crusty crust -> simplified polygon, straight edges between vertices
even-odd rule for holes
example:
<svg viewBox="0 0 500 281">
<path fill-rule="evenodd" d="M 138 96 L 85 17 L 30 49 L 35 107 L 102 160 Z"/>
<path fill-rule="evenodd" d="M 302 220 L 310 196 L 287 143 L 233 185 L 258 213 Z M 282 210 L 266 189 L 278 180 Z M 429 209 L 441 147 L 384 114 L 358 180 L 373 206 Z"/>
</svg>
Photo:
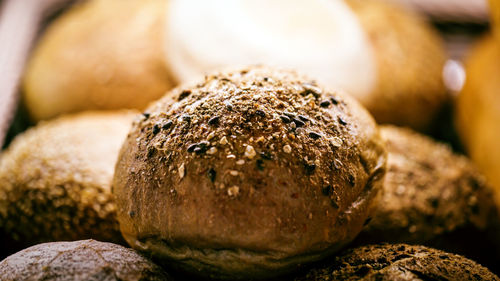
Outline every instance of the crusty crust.
<svg viewBox="0 0 500 281">
<path fill-rule="evenodd" d="M 418 130 L 427 130 L 432 123 L 436 115 L 448 99 L 442 76 L 442 72 L 446 59 L 446 55 L 443 43 L 436 31 L 421 17 L 394 4 L 378 0 L 347 0 L 346 2 L 358 16 L 363 27 L 373 46 L 377 61 L 378 77 L 378 83 L 373 92 L 363 97 L 358 97 L 360 101 L 370 112 L 379 123 L 387 123 L 408 126 Z"/>
<path fill-rule="evenodd" d="M 64 117 L 42 123 L 17 137 L 0 158 L 0 233 L 26 246 L 41 242 L 93 238 L 108 241 L 122 242 L 116 217 L 116 209 L 111 192 L 111 183 L 118 152 L 129 129 L 134 115 L 132 112 L 122 112 L 102 113 L 93 112 Z M 10 246 L 2 240 L 1 251 Z"/>
<path fill-rule="evenodd" d="M 497 276 L 484 267 L 462 256 L 448 253 L 438 250 L 421 246 L 412 246 L 404 244 L 383 244 L 381 245 L 370 245 L 348 250 L 341 256 L 336 258 L 328 265 L 324 267 L 313 269 L 305 275 L 295 279 L 296 281 L 337 280 L 364 280 L 368 281 L 375 280 L 399 280 L 399 281 L 410 280 L 500 280 Z"/>
<path fill-rule="evenodd" d="M 152 281 L 167 281 L 171 279 L 163 270 L 152 262 L 131 249 L 114 244 L 92 240 L 82 240 L 70 242 L 58 242 L 46 243 L 33 246 L 8 257 L 0 263 L 0 275 L 5 281 L 24 280 L 78 281 L 86 281 L 90 280 L 99 281 L 110 280 L 133 281 L 145 280 Z"/>
<path fill-rule="evenodd" d="M 385 151 L 373 119 L 358 103 L 344 94 L 323 89 L 310 80 L 290 72 L 257 67 L 205 76 L 205 80 L 197 85 L 179 87 L 151 106 L 135 123 L 121 151 L 117 164 L 113 187 L 119 210 L 120 227 L 125 238 L 133 247 L 145 251 L 151 251 L 153 255 L 171 264 L 177 262 L 187 270 L 223 279 L 260 278 L 279 274 L 300 263 L 316 260 L 333 252 L 353 239 L 360 230 L 370 211 L 385 171 Z"/>
</svg>

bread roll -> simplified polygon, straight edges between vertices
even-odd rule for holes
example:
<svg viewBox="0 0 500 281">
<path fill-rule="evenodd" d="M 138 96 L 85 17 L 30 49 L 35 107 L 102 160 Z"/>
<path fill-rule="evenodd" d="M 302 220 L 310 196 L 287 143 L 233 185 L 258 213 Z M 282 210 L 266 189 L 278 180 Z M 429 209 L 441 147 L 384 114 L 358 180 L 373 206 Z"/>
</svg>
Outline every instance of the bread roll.
<svg viewBox="0 0 500 281">
<path fill-rule="evenodd" d="M 357 242 L 365 244 L 384 242 L 395 243 L 399 242 L 426 245 L 465 255 L 486 265 L 494 265 L 500 257 L 500 244 L 497 240 L 500 233 L 500 208 L 495 203 L 492 189 L 470 161 L 463 156 L 455 154 L 446 146 L 408 129 L 391 126 L 381 126 L 381 136 L 385 140 L 388 154 L 388 163 L 382 198 L 373 215 L 372 219 L 357 238 Z"/>
<path fill-rule="evenodd" d="M 487 36 L 473 49 L 466 63 L 466 72 L 467 78 L 463 89 L 458 97 L 456 104 L 456 123 L 458 131 L 468 153 L 472 159 L 478 166 L 495 188 L 496 200 L 500 206 L 500 148 L 497 143 L 500 139 L 500 95 L 499 97 L 500 81 L 497 76 L 500 75 L 500 44 L 491 36 Z"/>
<path fill-rule="evenodd" d="M 17 250 L 21 247 L 47 241 L 74 240 L 90 238 L 118 242 L 123 242 L 116 219 L 116 207 L 110 190 L 114 167 L 119 151 L 132 122 L 133 113 L 129 112 L 99 113 L 90 112 L 61 118 L 42 123 L 17 137 L 0 157 L 0 233 L 6 238 L 19 242 L 13 249 L 12 245 L 4 239 L 0 240 L 2 252 L 6 250 Z"/>
<path fill-rule="evenodd" d="M 82 240 L 71 242 L 56 242 L 40 244 L 23 250 L 11 256 L 0 262 L 0 275 L 3 280 L 37 280 L 72 281 L 100 281 L 111 280 L 134 281 L 140 280 L 157 281 L 165 281 L 172 280 L 163 270 L 149 260 L 141 256 L 133 250 L 118 245 L 92 240 Z"/>
<path fill-rule="evenodd" d="M 398 281 L 411 280 L 486 280 L 491 281 L 500 279 L 486 268 L 462 256 L 448 253 L 423 246 L 413 246 L 402 244 L 383 244 L 379 245 L 371 245 L 348 250 L 341 256 L 334 259 L 326 266 L 313 269 L 304 276 L 294 279 L 297 281 L 304 280 L 388 280 L 400 280 Z"/>
<path fill-rule="evenodd" d="M 354 238 L 370 213 L 385 170 L 385 152 L 374 121 L 364 108 L 347 95 L 323 89 L 313 81 L 291 72 L 258 67 L 209 75 L 198 84 L 179 87 L 147 109 L 142 119 L 135 123 L 120 153 L 116 168 L 113 190 L 118 206 L 118 216 L 122 233 L 132 247 L 152 255 L 166 265 L 176 266 L 191 274 L 218 279 L 257 279 L 275 276 L 294 270 L 299 265 L 320 259 L 336 251 Z"/>
<path fill-rule="evenodd" d="M 149 102 L 162 96 L 172 85 L 164 64 L 162 43 L 166 0 L 91 0 L 83 1 L 64 14 L 54 20 L 43 34 L 28 63 L 23 84 L 25 104 L 34 121 L 52 118 L 61 114 L 96 109 L 145 108 Z"/>
<path fill-rule="evenodd" d="M 168 66 L 177 80 L 184 82 L 219 67 L 260 63 L 295 69 L 313 77 L 323 84 L 336 89 L 343 89 L 357 98 L 373 115 L 378 122 L 408 125 L 421 130 L 428 128 L 436 114 L 447 99 L 446 91 L 441 76 L 446 56 L 441 40 L 433 28 L 417 15 L 394 5 L 375 0 L 340 0 L 286 1 L 282 0 L 262 1 L 226 1 L 172 0 L 168 10 L 165 46 Z"/>
</svg>

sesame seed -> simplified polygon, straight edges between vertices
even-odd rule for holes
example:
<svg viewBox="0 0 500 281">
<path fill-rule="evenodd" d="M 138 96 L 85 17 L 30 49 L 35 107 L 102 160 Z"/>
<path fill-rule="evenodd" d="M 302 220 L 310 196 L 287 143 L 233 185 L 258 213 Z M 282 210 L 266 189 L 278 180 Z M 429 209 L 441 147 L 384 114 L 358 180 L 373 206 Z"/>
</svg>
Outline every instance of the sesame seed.
<svg viewBox="0 0 500 281">
<path fill-rule="evenodd" d="M 226 136 L 223 136 L 219 142 L 221 145 L 224 145 L 228 143 Z"/>
<path fill-rule="evenodd" d="M 320 105 L 322 107 L 326 108 L 330 106 L 330 102 L 331 101 L 325 100 L 321 102 Z"/>
<path fill-rule="evenodd" d="M 301 127 L 305 125 L 306 124 L 302 121 L 298 119 L 295 119 L 294 117 L 293 121 L 296 125 L 297 127 Z"/>
<path fill-rule="evenodd" d="M 236 186 L 233 186 L 229 188 L 228 188 L 227 192 L 229 196 L 237 196 L 239 193 L 239 187 L 235 185 Z"/>
<path fill-rule="evenodd" d="M 211 147 L 207 152 L 207 154 L 213 155 L 214 154 L 218 151 L 216 147 Z"/>
<path fill-rule="evenodd" d="M 239 165 L 244 165 L 245 161 L 246 160 L 240 159 L 237 161 L 236 160 L 236 164 Z"/>
<path fill-rule="evenodd" d="M 208 123 L 209 125 L 213 125 L 214 126 L 218 124 L 220 118 L 219 116 L 215 116 L 213 117 L 210 119 L 209 119 Z"/>
<path fill-rule="evenodd" d="M 216 171 L 212 168 L 210 168 L 208 172 L 208 176 L 212 183 L 213 181 L 214 183 L 216 176 Z"/>
<path fill-rule="evenodd" d="M 173 122 L 170 120 L 168 121 L 164 124 L 163 124 L 162 128 L 166 130 L 170 128 L 172 126 Z"/>
<path fill-rule="evenodd" d="M 185 167 L 183 162 L 178 168 L 178 172 L 181 179 L 185 176 Z"/>
<path fill-rule="evenodd" d="M 339 123 L 342 125 L 347 125 L 347 123 L 344 119 L 339 116 L 338 119 Z"/>
<path fill-rule="evenodd" d="M 303 115 L 298 115 L 299 119 L 305 122 L 308 122 L 309 120 L 309 118 Z"/>
<path fill-rule="evenodd" d="M 160 129 L 159 125 L 157 124 L 156 123 L 153 127 L 152 133 L 155 135 L 159 133 Z"/>
<path fill-rule="evenodd" d="M 335 147 L 339 147 L 341 146 L 343 142 L 342 139 L 341 139 L 338 137 L 334 137 L 330 139 L 330 143 Z"/>
<path fill-rule="evenodd" d="M 145 112 L 143 113 L 142 114 L 146 120 L 150 117 L 150 113 Z"/>
<path fill-rule="evenodd" d="M 319 133 L 313 132 L 309 132 L 309 137 L 316 140 L 317 139 L 321 138 L 321 135 Z"/>
<path fill-rule="evenodd" d="M 290 123 L 291 121 L 291 120 L 288 116 L 284 115 L 280 115 L 280 119 L 285 123 Z"/>
<path fill-rule="evenodd" d="M 258 109 L 258 110 L 255 111 L 256 115 L 257 115 L 261 117 L 265 117 L 266 115 L 264 111 Z"/>
<path fill-rule="evenodd" d="M 231 170 L 230 169 L 229 174 L 233 176 L 238 176 L 239 172 L 235 170 Z"/>
<path fill-rule="evenodd" d="M 246 157 L 250 159 L 253 159 L 255 157 L 256 153 L 253 147 L 254 146 L 248 145 L 247 145 L 244 155 Z"/>
<path fill-rule="evenodd" d="M 286 144 L 288 145 L 286 145 L 283 147 L 283 151 L 286 153 L 291 153 L 291 149 L 292 150 L 290 145 Z"/>
</svg>

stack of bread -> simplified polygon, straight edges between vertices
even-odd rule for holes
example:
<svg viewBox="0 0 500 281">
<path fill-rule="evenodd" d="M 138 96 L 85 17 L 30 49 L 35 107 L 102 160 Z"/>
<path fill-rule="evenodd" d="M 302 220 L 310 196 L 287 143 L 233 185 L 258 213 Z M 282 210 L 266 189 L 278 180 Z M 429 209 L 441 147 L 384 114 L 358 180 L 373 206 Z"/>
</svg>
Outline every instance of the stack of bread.
<svg viewBox="0 0 500 281">
<path fill-rule="evenodd" d="M 0 155 L 0 238 L 0 276 L 6 280 L 453 280 L 498 280 L 500 252 L 500 202 L 498 193 L 468 159 L 425 135 L 450 98 L 440 75 L 447 56 L 437 32 L 420 15 L 397 6 L 375 0 L 254 1 L 138 0 L 90 0 L 78 2 L 49 25 L 32 52 L 23 81 L 23 103 L 35 125 L 17 136 Z M 475 133 L 466 133 L 472 145 Z"/>
</svg>

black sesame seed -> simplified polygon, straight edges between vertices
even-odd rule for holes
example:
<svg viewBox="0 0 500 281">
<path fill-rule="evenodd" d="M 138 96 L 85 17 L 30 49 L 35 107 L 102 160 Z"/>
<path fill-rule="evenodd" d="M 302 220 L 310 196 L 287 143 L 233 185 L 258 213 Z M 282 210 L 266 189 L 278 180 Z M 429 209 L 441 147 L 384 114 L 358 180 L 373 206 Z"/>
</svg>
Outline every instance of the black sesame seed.
<svg viewBox="0 0 500 281">
<path fill-rule="evenodd" d="M 264 161 L 261 159 L 257 159 L 256 164 L 256 168 L 261 171 L 264 170 Z"/>
<path fill-rule="evenodd" d="M 208 124 L 211 125 L 217 125 L 219 122 L 220 117 L 219 116 L 216 116 L 212 117 L 210 120 L 209 118 Z"/>
<path fill-rule="evenodd" d="M 260 110 L 257 110 L 255 111 L 256 115 L 257 115 L 261 117 L 265 117 L 266 115 L 264 111 Z"/>
<path fill-rule="evenodd" d="M 285 111 L 282 113 L 290 118 L 294 118 L 295 116 L 295 114 L 290 112 Z"/>
<path fill-rule="evenodd" d="M 349 184 L 354 187 L 355 185 L 355 177 L 351 174 L 349 174 L 348 179 Z"/>
<path fill-rule="evenodd" d="M 134 211 L 130 211 L 129 214 L 130 217 L 133 218 L 134 218 L 136 213 Z"/>
<path fill-rule="evenodd" d="M 323 195 L 328 196 L 332 195 L 333 193 L 333 187 L 330 185 L 326 185 L 328 186 L 323 187 L 322 190 Z"/>
<path fill-rule="evenodd" d="M 192 144 L 188 146 L 187 150 L 188 152 L 192 152 L 197 148 L 198 144 Z"/>
<path fill-rule="evenodd" d="M 264 77 L 263 79 L 266 83 L 269 79 L 268 77 Z"/>
<path fill-rule="evenodd" d="M 162 128 L 166 130 L 170 128 L 172 126 L 173 122 L 169 120 L 170 121 L 168 121 L 164 124 L 163 124 Z"/>
<path fill-rule="evenodd" d="M 365 221 L 363 225 L 364 226 L 368 225 L 371 221 L 372 219 L 372 217 L 368 217 Z"/>
<path fill-rule="evenodd" d="M 291 122 L 291 120 L 288 116 L 284 115 L 281 115 L 280 117 L 283 122 L 286 123 L 286 124 Z"/>
<path fill-rule="evenodd" d="M 180 101 L 187 97 L 191 94 L 191 90 L 186 90 L 182 91 L 178 98 L 178 101 Z"/>
<path fill-rule="evenodd" d="M 330 201 L 332 207 L 336 209 L 340 208 L 339 207 L 338 202 L 337 204 L 336 200 L 332 199 Z"/>
<path fill-rule="evenodd" d="M 309 132 L 309 137 L 316 140 L 317 139 L 321 138 L 321 135 L 319 133 L 313 132 Z"/>
<path fill-rule="evenodd" d="M 306 83 L 302 84 L 304 90 L 301 94 L 301 95 L 306 96 L 310 94 L 311 94 L 316 98 L 320 97 L 321 93 L 321 89 L 320 89 L 311 83 Z"/>
<path fill-rule="evenodd" d="M 149 158 L 153 156 L 155 152 L 155 149 L 153 147 L 149 147 L 147 151 L 147 157 Z"/>
<path fill-rule="evenodd" d="M 260 155 L 262 159 L 267 160 L 272 160 L 272 155 L 268 153 L 264 152 L 261 152 Z"/>
<path fill-rule="evenodd" d="M 355 275 L 360 277 L 364 277 L 365 276 L 371 271 L 371 267 L 367 265 L 362 265 L 361 267 L 356 270 Z"/>
<path fill-rule="evenodd" d="M 152 133 L 155 135 L 159 133 L 160 131 L 160 126 L 157 124 L 156 123 L 153 127 Z"/>
<path fill-rule="evenodd" d="M 305 122 L 308 122 L 309 120 L 309 118 L 303 115 L 298 115 L 299 119 Z"/>
<path fill-rule="evenodd" d="M 191 121 L 192 117 L 191 116 L 186 114 L 187 115 L 183 115 L 182 118 L 184 121 L 189 122 Z"/>
<path fill-rule="evenodd" d="M 212 168 L 211 167 L 208 171 L 208 176 L 212 183 L 215 181 L 216 177 L 216 171 Z"/>
<path fill-rule="evenodd" d="M 228 111 L 232 111 L 233 109 L 233 107 L 231 103 L 226 103 L 226 108 Z"/>
<path fill-rule="evenodd" d="M 306 124 L 302 121 L 298 119 L 295 119 L 294 117 L 293 121 L 296 125 L 297 127 L 301 127 L 305 125 Z"/>
<path fill-rule="evenodd" d="M 145 112 L 143 113 L 142 114 L 146 120 L 150 117 L 150 113 Z"/>
<path fill-rule="evenodd" d="M 339 123 L 342 125 L 347 125 L 347 123 L 344 119 L 339 116 L 338 119 Z"/>
<path fill-rule="evenodd" d="M 332 97 L 331 96 L 330 100 L 332 104 L 337 105 L 339 102 L 336 98 Z"/>
<path fill-rule="evenodd" d="M 315 169 L 316 169 L 316 165 L 314 164 L 304 163 L 304 168 L 307 175 L 311 175 L 310 174 L 314 173 Z"/>
<path fill-rule="evenodd" d="M 325 100 L 321 102 L 320 105 L 320 106 L 325 108 L 330 106 L 330 101 L 326 100 Z"/>
</svg>

